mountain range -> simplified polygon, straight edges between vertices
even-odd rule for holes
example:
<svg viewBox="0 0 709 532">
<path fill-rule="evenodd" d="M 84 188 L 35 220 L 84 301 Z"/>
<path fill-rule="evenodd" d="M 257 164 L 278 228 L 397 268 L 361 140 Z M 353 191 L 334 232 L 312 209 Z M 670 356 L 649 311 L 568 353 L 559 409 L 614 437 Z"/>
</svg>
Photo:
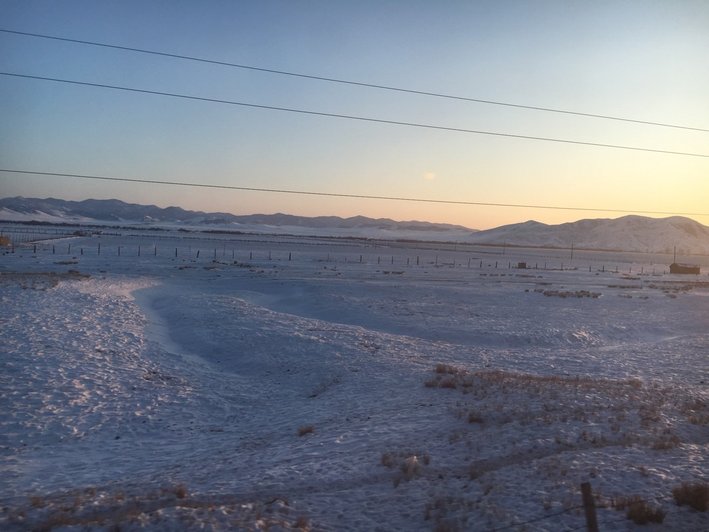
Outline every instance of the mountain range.
<svg viewBox="0 0 709 532">
<path fill-rule="evenodd" d="M 126 203 L 119 200 L 97 200 L 69 201 L 50 198 L 45 199 L 14 197 L 0 199 L 0 220 L 15 221 L 38 221 L 54 223 L 90 223 L 133 224 L 137 223 L 178 224 L 185 226 L 209 226 L 237 230 L 250 230 L 272 228 L 355 231 L 382 231 L 410 233 L 441 233 L 466 235 L 474 231 L 464 226 L 416 221 L 396 221 L 385 218 L 376 219 L 360 216 L 345 218 L 334 216 L 304 217 L 279 213 L 274 214 L 235 215 L 228 213 L 209 213 L 186 210 L 179 207 L 160 208 L 154 205 L 145 205 Z"/>
<path fill-rule="evenodd" d="M 370 238 L 403 239 L 462 242 L 475 244 L 590 249 L 648 252 L 672 252 L 675 247 L 680 254 L 709 254 L 709 227 L 685 217 L 652 218 L 632 215 L 613 219 L 587 219 L 556 225 L 548 225 L 533 220 L 482 231 L 478 231 L 457 225 L 412 221 L 396 221 L 385 218 L 376 219 L 360 216 L 345 218 L 333 216 L 307 217 L 279 214 L 234 215 L 229 213 L 210 213 L 186 210 L 179 207 L 162 208 L 152 205 L 132 204 L 113 199 L 76 201 L 16 197 L 0 199 L 0 221 L 36 221 L 53 223 L 177 225 L 181 227 L 197 227 L 248 232 L 281 233 L 326 236 L 353 236 Z"/>
</svg>

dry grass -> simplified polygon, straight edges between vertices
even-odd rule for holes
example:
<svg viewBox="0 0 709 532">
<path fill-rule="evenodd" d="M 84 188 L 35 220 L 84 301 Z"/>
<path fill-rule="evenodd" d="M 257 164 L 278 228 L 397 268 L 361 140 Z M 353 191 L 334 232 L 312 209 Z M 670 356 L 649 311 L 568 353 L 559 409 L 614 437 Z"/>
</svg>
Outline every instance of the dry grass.
<svg viewBox="0 0 709 532">
<path fill-rule="evenodd" d="M 280 498 L 264 501 L 249 501 L 227 495 L 219 496 L 197 496 L 190 494 L 184 484 L 178 484 L 153 491 L 139 492 L 108 491 L 92 488 L 45 496 L 36 495 L 29 498 L 23 506 L 3 509 L 0 521 L 2 525 L 14 530 L 53 530 L 59 528 L 77 530 L 120 530 L 127 529 L 170 530 L 298 530 L 307 531 L 316 528 L 307 517 L 290 506 L 287 500 Z"/>
<path fill-rule="evenodd" d="M 595 299 L 599 298 L 602 294 L 601 293 L 586 291 L 588 290 L 569 291 L 549 290 L 545 290 L 540 288 L 533 290 L 538 293 L 542 293 L 545 297 L 553 297 L 568 298 L 572 297 L 579 298 L 591 298 Z"/>
<path fill-rule="evenodd" d="M 70 280 L 84 280 L 90 278 L 90 274 L 84 274 L 74 270 L 71 270 L 65 273 L 45 272 L 0 272 L 0 286 L 7 285 L 15 285 L 19 286 L 23 289 L 42 290 L 48 290 L 57 286 L 61 281 Z"/>
<path fill-rule="evenodd" d="M 709 503 L 709 484 L 702 482 L 691 483 L 685 482 L 678 486 L 672 489 L 672 493 L 675 501 L 678 506 L 687 505 L 696 510 L 702 512 L 708 511 Z"/>
<path fill-rule="evenodd" d="M 396 453 L 388 452 L 383 454 L 380 461 L 381 465 L 390 469 L 396 469 L 398 470 L 393 479 L 394 487 L 398 486 L 402 480 L 406 481 L 410 481 L 420 476 L 424 468 L 430 464 L 431 459 L 429 453 L 408 453 L 402 452 Z"/>
<path fill-rule="evenodd" d="M 569 449 L 578 448 L 637 445 L 657 451 L 673 450 L 696 442 L 697 434 L 691 426 L 700 424 L 709 414 L 705 399 L 678 395 L 674 388 L 654 383 L 644 383 L 638 379 L 618 380 L 585 376 L 551 375 L 536 375 L 496 369 L 470 370 L 445 364 L 437 364 L 425 381 L 425 386 L 449 394 L 453 391 L 455 402 L 448 410 L 462 422 L 468 421 L 468 430 L 458 426 L 449 438 L 450 443 L 472 442 L 481 436 L 480 431 L 504 430 L 503 425 L 518 425 L 523 431 L 528 426 L 547 427 L 555 446 Z"/>
<path fill-rule="evenodd" d="M 300 426 L 297 432 L 298 436 L 304 436 L 308 434 L 313 434 L 315 430 L 313 425 Z"/>
<path fill-rule="evenodd" d="M 296 520 L 293 525 L 293 528 L 304 531 L 308 531 L 311 529 L 310 525 L 310 521 L 307 517 L 303 516 L 299 516 Z"/>
<path fill-rule="evenodd" d="M 649 504 L 644 501 L 640 501 L 630 505 L 626 512 L 626 517 L 635 523 L 641 525 L 651 523 L 662 523 L 666 514 L 662 508 L 650 506 Z"/>
<path fill-rule="evenodd" d="M 43 508 L 46 504 L 45 500 L 42 498 L 37 496 L 33 496 L 31 497 L 30 498 L 30 503 L 33 508 Z"/>
<path fill-rule="evenodd" d="M 186 486 L 183 484 L 179 484 L 172 489 L 168 491 L 170 491 L 175 494 L 175 495 L 178 499 L 182 499 L 186 498 L 188 493 L 187 490 Z"/>
<path fill-rule="evenodd" d="M 437 364 L 434 371 L 435 375 L 432 379 L 425 381 L 425 387 L 438 388 L 460 389 L 465 393 L 475 388 L 494 385 L 503 389 L 513 386 L 519 387 L 523 386 L 532 391 L 540 391 L 541 387 L 551 384 L 570 388 L 597 389 L 612 386 L 625 386 L 637 390 L 642 388 L 642 382 L 637 379 L 631 379 L 620 381 L 611 381 L 578 376 L 537 375 L 498 370 L 492 370 L 470 371 L 445 364 Z"/>
<path fill-rule="evenodd" d="M 700 398 L 693 398 L 684 402 L 680 406 L 680 410 L 687 418 L 690 423 L 694 425 L 703 426 L 709 425 L 709 407 L 706 402 L 706 401 Z"/>
<path fill-rule="evenodd" d="M 652 445 L 652 449 L 657 450 L 669 450 L 677 448 L 682 442 L 679 437 L 673 434 L 663 435 L 655 441 Z"/>
<path fill-rule="evenodd" d="M 474 500 L 451 496 L 445 497 L 434 497 L 425 507 L 424 516 L 424 521 L 432 521 L 431 526 L 433 531 L 438 532 L 455 532 L 466 530 L 476 529 L 480 527 L 471 527 L 471 516 L 479 506 L 479 502 Z"/>
<path fill-rule="evenodd" d="M 469 424 L 477 423 L 482 424 L 484 421 L 481 415 L 476 411 L 469 411 L 468 414 L 467 419 Z"/>
<path fill-rule="evenodd" d="M 636 496 L 614 498 L 611 503 L 611 507 L 617 510 L 621 511 L 625 510 L 627 519 L 631 520 L 635 523 L 641 525 L 651 523 L 662 523 L 666 514 L 662 508 L 653 506 L 647 503 L 642 497 Z"/>
</svg>

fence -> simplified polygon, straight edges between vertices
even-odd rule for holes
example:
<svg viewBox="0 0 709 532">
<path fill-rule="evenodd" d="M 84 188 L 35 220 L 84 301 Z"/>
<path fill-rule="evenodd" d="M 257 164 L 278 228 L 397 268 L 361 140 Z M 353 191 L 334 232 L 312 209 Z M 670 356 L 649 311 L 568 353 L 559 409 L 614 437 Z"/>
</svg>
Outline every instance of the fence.
<svg viewBox="0 0 709 532">
<path fill-rule="evenodd" d="M 499 249 L 496 257 L 489 246 L 479 251 L 470 246 L 456 246 L 449 243 L 427 243 L 423 248 L 416 243 L 398 242 L 389 243 L 359 239 L 340 239 L 262 235 L 220 236 L 147 230 L 121 233 L 78 231 L 73 228 L 29 228 L 0 227 L 0 237 L 11 239 L 10 246 L 0 247 L 10 253 L 31 251 L 35 254 L 117 257 L 169 257 L 186 260 L 279 261 L 301 261 L 374 265 L 383 268 L 400 269 L 417 267 L 460 268 L 483 270 L 516 270 L 577 271 L 639 275 L 663 275 L 669 273 L 668 262 L 652 262 L 665 257 L 655 254 L 641 254 L 633 252 L 618 252 L 615 257 L 607 251 L 576 251 L 573 261 L 564 250 L 542 249 Z M 604 261 L 616 258 L 617 262 L 610 264 Z"/>
<path fill-rule="evenodd" d="M 150 244 L 125 245 L 117 244 L 111 245 L 68 242 L 55 242 L 48 244 L 39 241 L 35 241 L 19 244 L 12 240 L 9 246 L 5 245 L 5 253 L 13 254 L 31 251 L 33 255 L 47 254 L 77 258 L 81 256 L 108 257 L 118 257 L 169 258 L 196 261 L 202 260 L 211 261 L 226 260 L 241 261 L 291 262 L 295 259 L 302 261 L 322 262 L 329 264 L 350 264 L 373 265 L 380 267 L 411 268 L 460 268 L 480 270 L 513 270 L 517 272 L 550 271 L 581 271 L 635 275 L 664 275 L 669 273 L 669 268 L 659 265 L 644 265 L 622 264 L 606 265 L 576 264 L 563 261 L 516 261 L 487 260 L 476 257 L 460 257 L 461 252 L 456 256 L 421 256 L 389 255 L 330 253 L 320 255 L 312 253 L 301 253 L 288 250 L 276 250 L 252 249 L 247 251 L 242 247 L 227 246 L 213 247 L 187 245 L 177 246 Z"/>
</svg>

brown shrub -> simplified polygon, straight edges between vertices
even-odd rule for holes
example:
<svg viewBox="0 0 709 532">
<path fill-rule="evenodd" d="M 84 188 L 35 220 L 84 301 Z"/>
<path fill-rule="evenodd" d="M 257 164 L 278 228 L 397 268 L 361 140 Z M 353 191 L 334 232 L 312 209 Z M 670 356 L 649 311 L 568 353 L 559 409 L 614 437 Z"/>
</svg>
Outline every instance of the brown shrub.
<svg viewBox="0 0 709 532">
<path fill-rule="evenodd" d="M 187 495 L 187 489 L 185 485 L 184 484 L 180 484 L 176 486 L 175 485 L 174 492 L 175 496 L 179 499 L 184 499 Z"/>
<path fill-rule="evenodd" d="M 314 426 L 312 425 L 305 425 L 307 426 L 303 426 L 299 427 L 298 431 L 298 435 L 302 437 L 308 434 L 314 433 Z"/>
<path fill-rule="evenodd" d="M 396 460 L 395 456 L 390 453 L 383 453 L 381 459 L 381 463 L 383 466 L 391 468 L 392 467 L 396 464 Z"/>
<path fill-rule="evenodd" d="M 483 421 L 482 417 L 478 413 L 474 411 L 470 411 L 468 414 L 468 423 L 483 423 Z"/>
<path fill-rule="evenodd" d="M 305 531 L 310 530 L 310 523 L 309 519 L 305 516 L 299 516 L 295 522 L 293 526 L 294 528 Z"/>
<path fill-rule="evenodd" d="M 612 500 L 611 505 L 615 510 L 626 510 L 626 518 L 637 524 L 658 523 L 662 523 L 666 514 L 661 508 L 650 506 L 645 500 L 638 496 L 630 496 L 628 497 L 619 497 Z"/>
<path fill-rule="evenodd" d="M 455 375 L 464 371 L 448 364 L 438 363 L 435 368 L 435 372 L 439 374 L 446 374 Z"/>
<path fill-rule="evenodd" d="M 632 503 L 628 508 L 626 514 L 627 518 L 637 524 L 641 525 L 651 523 L 661 523 L 664 521 L 665 513 L 660 507 L 652 507 L 643 500 Z"/>
<path fill-rule="evenodd" d="M 678 506 L 687 505 L 696 510 L 702 512 L 706 512 L 709 505 L 709 484 L 702 482 L 698 482 L 692 483 L 684 482 L 679 486 L 673 488 L 672 493 L 675 501 Z"/>
<path fill-rule="evenodd" d="M 455 389 L 457 387 L 457 383 L 455 378 L 451 377 L 443 379 L 442 379 L 439 384 L 440 387 L 443 388 Z"/>
</svg>

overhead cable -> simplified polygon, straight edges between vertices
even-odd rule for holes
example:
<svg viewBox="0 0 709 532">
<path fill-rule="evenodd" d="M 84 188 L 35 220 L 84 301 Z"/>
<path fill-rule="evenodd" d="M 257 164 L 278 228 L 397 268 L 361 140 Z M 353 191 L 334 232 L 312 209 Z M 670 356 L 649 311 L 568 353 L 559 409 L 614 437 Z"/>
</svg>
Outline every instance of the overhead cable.
<svg viewBox="0 0 709 532">
<path fill-rule="evenodd" d="M 581 212 L 602 212 L 632 214 L 648 214 L 674 216 L 709 216 L 709 213 L 674 212 L 633 209 L 616 209 L 524 204 L 500 203 L 473 201 L 434 199 L 430 198 L 419 198 L 328 192 L 239 186 L 147 179 L 52 172 L 0 168 L 0 172 L 23 175 L 29 175 L 62 177 L 119 182 L 189 187 L 256 192 L 344 198 L 393 201 L 473 206 L 523 208 L 534 209 L 574 211 Z"/>
<path fill-rule="evenodd" d="M 520 104 L 453 95 L 385 85 L 306 74 L 203 58 L 185 55 L 111 44 L 94 41 L 75 39 L 50 35 L 26 32 L 0 28 L 0 32 L 11 34 L 66 42 L 84 45 L 107 48 L 197 62 L 261 72 L 354 86 L 455 100 L 507 107 L 601 119 L 619 121 L 646 125 L 706 132 L 709 132 L 709 129 L 689 126 L 598 114 L 538 106 Z"/>
<path fill-rule="evenodd" d="M 0 75 L 5 76 L 106 89 L 192 100 L 277 111 L 325 117 L 345 119 L 358 121 L 447 131 L 509 138 L 550 142 L 647 152 L 694 157 L 709 158 L 709 154 L 693 153 L 651 148 L 581 141 L 577 140 L 535 136 L 478 130 L 400 121 L 299 109 L 226 100 L 129 87 L 81 81 L 6 72 L 0 72 Z"/>
</svg>

